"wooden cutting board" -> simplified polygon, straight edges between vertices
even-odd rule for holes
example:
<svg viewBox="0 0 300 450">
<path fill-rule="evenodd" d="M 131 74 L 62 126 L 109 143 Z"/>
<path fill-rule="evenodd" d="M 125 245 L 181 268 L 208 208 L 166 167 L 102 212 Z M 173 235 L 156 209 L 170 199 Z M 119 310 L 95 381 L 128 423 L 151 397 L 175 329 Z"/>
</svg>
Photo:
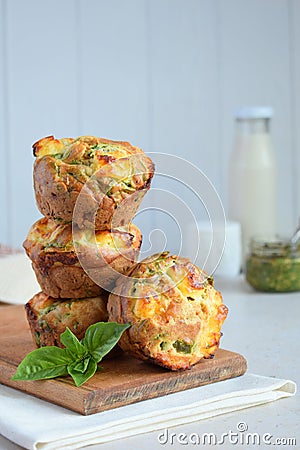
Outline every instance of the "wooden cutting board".
<svg viewBox="0 0 300 450">
<path fill-rule="evenodd" d="M 28 352 L 35 348 L 32 341 L 23 306 L 6 306 L 0 308 L 0 382 L 14 388 L 85 415 L 91 414 L 140 401 L 239 376 L 245 373 L 247 366 L 245 358 L 237 353 L 219 349 L 214 359 L 202 361 L 189 370 L 174 372 L 137 360 L 126 355 L 110 360 L 101 362 L 102 370 L 97 372 L 87 383 L 80 387 L 76 387 L 70 377 L 62 377 L 50 380 L 34 381 L 12 381 L 11 378 L 15 372 L 18 365 Z"/>
</svg>

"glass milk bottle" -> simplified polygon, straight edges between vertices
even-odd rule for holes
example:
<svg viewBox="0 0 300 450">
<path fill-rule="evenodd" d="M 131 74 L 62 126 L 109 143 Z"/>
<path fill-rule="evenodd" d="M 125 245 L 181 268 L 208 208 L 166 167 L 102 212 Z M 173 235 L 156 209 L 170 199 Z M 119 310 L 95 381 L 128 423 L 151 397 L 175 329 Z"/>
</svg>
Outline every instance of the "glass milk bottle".
<svg viewBox="0 0 300 450">
<path fill-rule="evenodd" d="M 275 238 L 276 228 L 276 162 L 269 131 L 270 120 L 273 113 L 272 108 L 266 107 L 254 107 L 237 109 L 235 116 L 235 141 L 229 164 L 228 183 L 229 192 L 228 205 L 229 218 L 240 222 L 242 229 L 242 239 L 243 261 L 247 255 L 251 238 L 258 237 L 268 240 Z"/>
</svg>

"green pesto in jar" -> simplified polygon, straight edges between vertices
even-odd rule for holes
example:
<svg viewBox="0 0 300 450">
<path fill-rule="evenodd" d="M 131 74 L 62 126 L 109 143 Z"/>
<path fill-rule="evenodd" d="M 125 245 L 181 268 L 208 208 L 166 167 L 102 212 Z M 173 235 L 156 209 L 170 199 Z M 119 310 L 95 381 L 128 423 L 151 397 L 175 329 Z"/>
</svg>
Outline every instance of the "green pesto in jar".
<svg viewBox="0 0 300 450">
<path fill-rule="evenodd" d="M 299 245 L 295 247 L 291 246 L 288 241 L 283 241 L 265 242 L 254 239 L 251 243 L 251 252 L 246 263 L 246 279 L 251 286 L 260 291 L 273 292 L 290 292 L 300 290 L 300 249 Z"/>
</svg>

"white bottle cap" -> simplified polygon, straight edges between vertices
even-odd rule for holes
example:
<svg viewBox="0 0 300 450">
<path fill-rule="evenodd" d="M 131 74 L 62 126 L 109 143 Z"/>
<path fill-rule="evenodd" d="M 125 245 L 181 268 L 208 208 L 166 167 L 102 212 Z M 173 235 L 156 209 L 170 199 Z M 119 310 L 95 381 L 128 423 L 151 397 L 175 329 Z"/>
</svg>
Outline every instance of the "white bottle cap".
<svg viewBox="0 0 300 450">
<path fill-rule="evenodd" d="M 273 108 L 271 107 L 267 107 L 261 106 L 259 107 L 243 107 L 239 108 L 234 111 L 234 117 L 237 119 L 270 119 L 273 115 Z"/>
</svg>

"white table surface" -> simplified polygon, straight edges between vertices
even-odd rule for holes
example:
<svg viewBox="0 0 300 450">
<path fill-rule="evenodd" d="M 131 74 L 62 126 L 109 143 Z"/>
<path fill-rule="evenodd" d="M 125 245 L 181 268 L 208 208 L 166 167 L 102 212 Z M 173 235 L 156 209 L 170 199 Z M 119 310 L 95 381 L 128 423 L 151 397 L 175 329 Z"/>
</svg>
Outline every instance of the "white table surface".
<svg viewBox="0 0 300 450">
<path fill-rule="evenodd" d="M 215 287 L 222 291 L 224 302 L 229 307 L 229 314 L 223 328 L 222 348 L 238 352 L 244 355 L 248 362 L 248 372 L 280 378 L 295 380 L 300 390 L 300 293 L 278 294 L 264 294 L 253 291 L 242 278 L 230 280 L 215 280 Z M 235 445 L 228 442 L 218 447 L 223 449 L 262 448 L 277 448 L 300 449 L 300 408 L 299 393 L 295 397 L 279 400 L 273 403 L 236 412 L 178 427 L 170 428 L 169 432 L 176 433 L 175 442 L 163 445 L 158 442 L 159 431 L 105 444 L 90 446 L 90 450 L 169 449 L 200 448 L 191 444 L 185 445 L 179 444 L 177 440 L 178 433 L 184 433 L 188 436 L 192 433 L 215 433 L 218 439 L 224 433 L 237 431 L 237 423 L 242 422 L 246 423 L 248 428 L 247 433 L 257 433 L 262 436 L 266 433 L 272 434 L 271 443 L 277 438 L 296 438 L 297 442 L 295 446 L 280 445 Z M 0 436 L 0 450 L 17 450 L 22 448 Z M 211 445 L 204 448 L 212 448 Z"/>
</svg>

